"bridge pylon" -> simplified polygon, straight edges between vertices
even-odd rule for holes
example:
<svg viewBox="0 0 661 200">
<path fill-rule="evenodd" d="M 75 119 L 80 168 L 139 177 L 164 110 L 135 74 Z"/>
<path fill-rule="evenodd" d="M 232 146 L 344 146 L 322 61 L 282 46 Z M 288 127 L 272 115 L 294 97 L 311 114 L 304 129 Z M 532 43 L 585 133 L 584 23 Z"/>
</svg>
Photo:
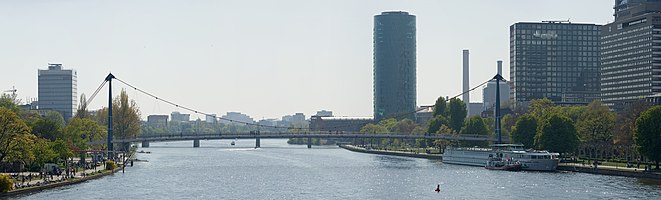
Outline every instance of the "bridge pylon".
<svg viewBox="0 0 661 200">
<path fill-rule="evenodd" d="M 312 138 L 311 137 L 307 137 L 307 147 L 309 150 L 312 146 Z"/>
</svg>

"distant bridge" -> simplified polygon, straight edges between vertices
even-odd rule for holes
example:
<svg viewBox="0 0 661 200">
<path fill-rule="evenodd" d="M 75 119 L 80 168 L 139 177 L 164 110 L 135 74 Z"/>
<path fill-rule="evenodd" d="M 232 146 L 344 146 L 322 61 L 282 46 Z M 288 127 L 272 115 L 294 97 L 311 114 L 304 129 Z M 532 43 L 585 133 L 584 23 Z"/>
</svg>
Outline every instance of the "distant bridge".
<svg viewBox="0 0 661 200">
<path fill-rule="evenodd" d="M 311 139 L 314 138 L 363 139 L 421 139 L 438 140 L 436 139 L 449 140 L 476 141 L 497 141 L 497 138 L 485 135 L 458 134 L 450 135 L 435 135 L 431 136 L 425 135 L 413 135 L 409 133 L 389 133 L 367 134 L 355 132 L 337 132 L 333 133 L 325 132 L 306 132 L 300 133 L 278 132 L 261 133 L 249 132 L 243 133 L 198 134 L 193 133 L 179 134 L 170 133 L 158 135 L 148 135 L 130 139 L 114 139 L 112 143 L 142 143 L 142 147 L 149 147 L 149 142 L 180 141 L 193 141 L 193 147 L 200 147 L 199 140 L 242 139 L 256 139 L 255 148 L 260 147 L 260 139 L 278 139 L 301 138 L 308 138 L 307 145 L 311 149 Z M 102 143 L 102 141 L 97 142 L 91 142 L 90 144 Z M 503 141 L 509 141 L 509 138 L 503 138 Z"/>
</svg>

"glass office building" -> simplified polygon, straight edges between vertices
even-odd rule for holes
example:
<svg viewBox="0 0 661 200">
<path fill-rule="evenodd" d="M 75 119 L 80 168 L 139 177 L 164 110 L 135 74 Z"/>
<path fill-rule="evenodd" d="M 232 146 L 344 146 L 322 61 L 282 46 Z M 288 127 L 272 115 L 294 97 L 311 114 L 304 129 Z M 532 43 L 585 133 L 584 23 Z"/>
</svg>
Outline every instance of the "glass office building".
<svg viewBox="0 0 661 200">
<path fill-rule="evenodd" d="M 514 24 L 510 27 L 510 97 L 515 106 L 527 107 L 529 100 L 547 98 L 557 104 L 578 105 L 584 105 L 600 98 L 599 65 L 599 48 L 600 26 L 593 24 L 583 24 L 564 21 L 548 21 L 546 22 L 522 22 Z"/>
<path fill-rule="evenodd" d="M 408 118 L 414 120 L 416 105 L 416 17 L 406 12 L 395 11 L 393 12 L 384 12 L 374 17 L 373 53 L 374 97 L 374 117 L 376 121 L 388 118 Z"/>
<path fill-rule="evenodd" d="M 60 112 L 66 121 L 69 121 L 73 116 L 77 107 L 77 75 L 75 70 L 67 69 L 62 69 L 62 64 L 49 64 L 48 70 L 38 70 L 38 106 L 39 110 L 51 110 Z"/>
<path fill-rule="evenodd" d="M 614 8 L 615 22 L 602 26 L 601 49 L 601 73 L 602 101 L 612 109 L 618 111 L 624 109 L 627 104 L 661 93 L 661 0 L 616 0 Z"/>
</svg>

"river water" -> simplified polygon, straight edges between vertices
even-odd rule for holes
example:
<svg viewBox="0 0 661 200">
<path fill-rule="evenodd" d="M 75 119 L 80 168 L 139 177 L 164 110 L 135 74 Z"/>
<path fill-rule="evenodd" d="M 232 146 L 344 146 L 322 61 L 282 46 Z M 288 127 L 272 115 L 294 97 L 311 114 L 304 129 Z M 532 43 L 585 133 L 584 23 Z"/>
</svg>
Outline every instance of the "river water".
<svg viewBox="0 0 661 200">
<path fill-rule="evenodd" d="M 71 186 L 20 196 L 19 199 L 661 199 L 661 183 L 644 179 L 565 172 L 516 172 L 492 171 L 477 167 L 451 165 L 431 160 L 357 153 L 331 146 L 308 149 L 303 145 L 288 145 L 285 140 L 261 140 L 263 148 L 253 149 L 254 140 L 239 140 L 235 146 L 229 146 L 230 141 L 201 141 L 201 148 L 192 148 L 192 141 L 160 143 L 152 143 L 150 148 L 142 148 L 152 154 L 138 154 L 138 158 L 149 162 L 135 162 L 133 167 L 127 167 L 125 172 Z M 438 183 L 442 186 L 440 193 L 433 192 Z"/>
</svg>

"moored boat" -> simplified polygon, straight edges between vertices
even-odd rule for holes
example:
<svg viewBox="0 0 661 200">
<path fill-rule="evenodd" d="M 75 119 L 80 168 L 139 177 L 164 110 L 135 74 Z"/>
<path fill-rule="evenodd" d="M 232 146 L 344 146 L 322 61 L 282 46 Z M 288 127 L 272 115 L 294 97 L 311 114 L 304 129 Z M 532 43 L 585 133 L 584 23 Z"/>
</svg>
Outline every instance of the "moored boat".
<svg viewBox="0 0 661 200">
<path fill-rule="evenodd" d="M 486 169 L 495 170 L 515 171 L 519 171 L 522 170 L 522 165 L 518 161 L 508 160 L 504 160 L 501 158 L 493 158 L 488 160 L 485 166 Z"/>
<path fill-rule="evenodd" d="M 497 144 L 493 145 L 490 145 L 490 148 L 466 147 L 447 147 L 444 152 L 443 157 L 443 163 L 477 166 L 484 167 L 491 158 L 500 158 L 509 159 L 520 163 L 522 170 L 539 171 L 555 171 L 559 162 L 559 154 L 546 151 L 532 150 L 526 150 L 522 144 Z"/>
</svg>

